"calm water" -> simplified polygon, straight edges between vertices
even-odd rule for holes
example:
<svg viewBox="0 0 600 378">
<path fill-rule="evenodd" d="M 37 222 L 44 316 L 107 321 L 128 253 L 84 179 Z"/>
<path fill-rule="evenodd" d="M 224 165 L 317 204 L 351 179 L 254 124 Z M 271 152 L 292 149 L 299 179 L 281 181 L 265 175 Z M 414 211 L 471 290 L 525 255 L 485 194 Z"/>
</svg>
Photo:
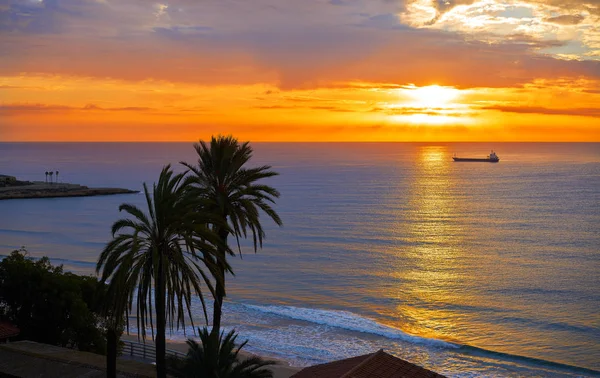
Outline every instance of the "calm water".
<svg viewBox="0 0 600 378">
<path fill-rule="evenodd" d="M 380 348 L 450 376 L 594 376 L 600 367 L 600 144 L 403 144 L 256 144 L 255 164 L 270 164 L 282 174 L 269 182 L 283 193 L 277 207 L 285 223 L 282 229 L 268 224 L 265 248 L 255 256 L 248 248 L 243 260 L 234 260 L 236 276 L 228 281 L 225 326 L 238 329 L 254 351 L 281 358 L 301 366 L 372 352 Z M 124 201 L 143 206 L 142 195 L 57 199 L 13 200 L 0 202 L 0 254 L 25 245 L 32 256 L 48 255 L 71 271 L 92 273 L 99 253 L 109 238 L 109 226 L 119 217 L 117 206 Z M 43 180 L 45 170 L 60 170 L 60 180 L 92 186 L 113 186 L 140 189 L 143 183 L 156 180 L 163 164 L 195 160 L 191 144 L 0 144 L 0 172 L 31 180 Z M 486 156 L 492 148 L 500 155 L 501 163 L 452 163 L 451 155 Z M 170 338 L 184 339 L 179 331 Z"/>
</svg>

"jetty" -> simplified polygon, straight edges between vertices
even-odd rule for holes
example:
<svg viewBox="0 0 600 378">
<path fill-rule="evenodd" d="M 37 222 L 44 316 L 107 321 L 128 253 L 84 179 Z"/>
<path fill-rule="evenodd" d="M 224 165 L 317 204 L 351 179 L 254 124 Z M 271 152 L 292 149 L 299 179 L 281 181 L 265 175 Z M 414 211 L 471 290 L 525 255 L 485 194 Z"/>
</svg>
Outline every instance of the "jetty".
<svg viewBox="0 0 600 378">
<path fill-rule="evenodd" d="M 11 182 L 0 182 L 0 200 L 15 199 L 46 198 L 69 197 L 79 197 L 105 195 L 128 194 L 139 193 L 139 191 L 120 188 L 91 188 L 82 185 L 65 183 L 51 183 L 36 181 L 25 181 L 11 180 Z"/>
</svg>

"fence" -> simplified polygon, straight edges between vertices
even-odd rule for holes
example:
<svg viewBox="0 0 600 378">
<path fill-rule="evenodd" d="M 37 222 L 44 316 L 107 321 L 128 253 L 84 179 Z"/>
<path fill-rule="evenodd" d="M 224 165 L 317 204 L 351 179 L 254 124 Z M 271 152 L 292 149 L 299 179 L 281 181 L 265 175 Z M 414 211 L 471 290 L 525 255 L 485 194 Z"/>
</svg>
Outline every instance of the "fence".
<svg viewBox="0 0 600 378">
<path fill-rule="evenodd" d="M 156 349 L 153 343 L 143 343 L 131 341 L 123 341 L 124 345 L 122 351 L 122 356 L 136 357 L 137 358 L 154 360 L 156 353 Z M 185 358 L 186 354 L 178 351 L 166 349 L 166 354 L 167 356 L 171 355 L 180 358 Z"/>
</svg>

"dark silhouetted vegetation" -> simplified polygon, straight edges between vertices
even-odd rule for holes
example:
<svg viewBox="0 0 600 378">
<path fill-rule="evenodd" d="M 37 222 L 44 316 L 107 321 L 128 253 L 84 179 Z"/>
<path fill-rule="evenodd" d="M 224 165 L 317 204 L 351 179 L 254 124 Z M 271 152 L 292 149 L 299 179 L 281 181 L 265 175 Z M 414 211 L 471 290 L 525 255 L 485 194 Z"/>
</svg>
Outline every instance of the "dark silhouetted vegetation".
<svg viewBox="0 0 600 378">
<path fill-rule="evenodd" d="M 106 348 L 104 320 L 100 312 L 106 291 L 95 277 L 78 275 L 64 272 L 62 266 L 53 266 L 47 257 L 36 260 L 27 257 L 27 252 L 22 249 L 14 251 L 0 262 L 0 317 L 11 322 L 19 327 L 20 331 L 19 339 L 23 339 L 98 353 L 106 353 Z"/>
<path fill-rule="evenodd" d="M 215 292 L 210 278 L 218 274 L 215 264 L 217 257 L 215 245 L 219 244 L 219 238 L 207 225 L 216 222 L 210 213 L 196 211 L 201 205 L 201 199 L 188 195 L 183 184 L 183 174 L 175 175 L 167 165 L 162 171 L 151 193 L 144 183 L 147 209 L 143 210 L 133 205 L 124 204 L 119 207 L 131 217 L 118 220 L 112 226 L 113 240 L 107 244 L 97 263 L 97 271 L 102 273 L 102 282 L 108 282 L 108 298 L 113 307 L 113 314 L 118 317 L 126 310 L 133 308 L 134 302 L 138 328 L 144 340 L 147 324 L 154 328 L 153 311 L 156 316 L 156 364 L 158 377 L 166 377 L 165 353 L 166 349 L 165 328 L 184 327 L 186 315 L 192 323 L 191 305 L 192 295 L 198 296 L 204 305 L 202 286 L 206 285 L 211 294 Z"/>
<path fill-rule="evenodd" d="M 185 360 L 170 359 L 170 371 L 174 376 L 189 378 L 271 378 L 274 374 L 267 367 L 276 363 L 273 361 L 265 360 L 257 356 L 245 358 L 239 355 L 240 350 L 246 345 L 247 341 L 236 347 L 236 336 L 234 329 L 225 336 L 223 332 L 218 336 L 204 328 L 198 330 L 200 338 L 200 344 L 190 338 L 187 342 L 189 349 Z"/>
<path fill-rule="evenodd" d="M 240 239 L 251 235 L 255 253 L 262 245 L 265 234 L 259 214 L 264 213 L 278 225 L 283 225 L 280 217 L 271 206 L 280 195 L 276 189 L 258 182 L 264 179 L 278 175 L 267 165 L 251 168 L 247 166 L 254 152 L 248 142 L 241 143 L 231 136 L 218 136 L 211 139 L 210 143 L 202 141 L 194 145 L 198 157 L 197 166 L 182 162 L 191 172 L 186 182 L 190 187 L 191 195 L 204 200 L 198 211 L 213 214 L 222 220 L 222 224 L 213 224 L 212 227 L 220 238 L 221 245 L 217 246 L 218 256 L 217 264 L 219 271 L 215 278 L 216 282 L 213 312 L 213 325 L 212 332 L 218 335 L 220 331 L 223 300 L 226 295 L 225 276 L 228 270 L 227 255 L 235 255 L 227 245 L 227 237 L 231 234 L 235 237 L 238 251 L 241 256 Z"/>
</svg>

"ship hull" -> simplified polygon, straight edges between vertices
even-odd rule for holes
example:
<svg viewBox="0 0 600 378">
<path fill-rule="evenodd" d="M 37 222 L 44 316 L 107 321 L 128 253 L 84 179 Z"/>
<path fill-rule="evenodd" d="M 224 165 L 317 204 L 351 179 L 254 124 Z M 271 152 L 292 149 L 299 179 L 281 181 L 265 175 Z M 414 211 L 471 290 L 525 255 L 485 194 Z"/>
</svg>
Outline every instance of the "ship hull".
<svg viewBox="0 0 600 378">
<path fill-rule="evenodd" d="M 453 157 L 453 160 L 456 162 L 489 162 L 494 163 L 499 162 L 499 159 L 481 158 L 463 158 Z"/>
</svg>

